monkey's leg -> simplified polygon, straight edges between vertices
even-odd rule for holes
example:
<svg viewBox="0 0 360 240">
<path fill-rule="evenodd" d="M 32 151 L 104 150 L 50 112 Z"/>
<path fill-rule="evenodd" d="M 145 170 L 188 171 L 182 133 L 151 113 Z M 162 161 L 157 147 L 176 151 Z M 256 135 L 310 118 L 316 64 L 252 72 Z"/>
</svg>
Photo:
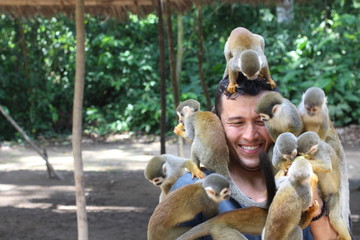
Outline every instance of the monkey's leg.
<svg viewBox="0 0 360 240">
<path fill-rule="evenodd" d="M 231 69 L 228 62 L 228 68 L 227 66 L 228 70 L 229 84 L 226 90 L 230 93 L 234 93 L 236 91 L 236 87 L 238 86 L 236 81 L 238 76 L 238 72 Z M 230 62 L 232 60 L 231 58 Z"/>
<path fill-rule="evenodd" d="M 330 164 L 323 163 L 325 162 L 321 160 L 316 160 L 316 159 L 314 160 L 309 160 L 309 161 L 311 164 L 314 172 L 324 172 L 322 173 L 328 172 L 332 170 L 331 161 Z"/>
<path fill-rule="evenodd" d="M 192 178 L 196 177 L 200 179 L 202 179 L 206 177 L 206 173 L 205 175 L 201 170 L 196 164 L 196 163 L 191 160 L 187 160 L 185 163 L 185 167 L 192 173 Z"/>
<path fill-rule="evenodd" d="M 346 226 L 342 217 L 340 197 L 339 198 L 339 193 L 334 193 L 336 194 L 331 195 L 328 200 L 329 217 L 330 223 L 331 225 L 338 234 L 337 240 L 351 240 L 351 237 L 349 231 Z"/>
<path fill-rule="evenodd" d="M 269 85 L 270 85 L 273 90 L 276 86 L 276 85 L 275 81 L 271 78 L 270 73 L 269 67 L 266 63 L 266 66 L 262 67 L 261 72 L 262 77 L 264 77 Z M 262 80 L 262 78 L 258 79 L 261 80 Z"/>
</svg>

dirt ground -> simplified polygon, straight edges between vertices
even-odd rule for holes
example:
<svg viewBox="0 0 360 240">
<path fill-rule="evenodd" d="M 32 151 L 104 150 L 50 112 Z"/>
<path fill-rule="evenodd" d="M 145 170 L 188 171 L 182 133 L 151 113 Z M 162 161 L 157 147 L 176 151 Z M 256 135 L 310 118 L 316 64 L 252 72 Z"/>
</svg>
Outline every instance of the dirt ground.
<svg viewBox="0 0 360 240">
<path fill-rule="evenodd" d="M 3 144 L 0 150 L 0 240 L 68 240 L 77 239 L 77 230 L 73 170 L 73 159 L 69 143 L 47 147 L 49 159 L 54 168 L 64 177 L 63 181 L 48 178 L 43 160 L 31 149 L 19 146 L 7 146 Z M 160 146 L 158 142 L 151 143 L 141 142 L 118 141 L 114 143 L 98 143 L 92 142 L 84 143 L 83 156 L 85 176 L 89 240 L 118 240 L 146 239 L 147 224 L 150 216 L 158 201 L 160 190 L 144 179 L 143 170 L 148 160 L 154 155 L 158 155 Z M 351 182 L 351 204 L 354 239 L 360 239 L 360 184 L 358 171 L 360 162 L 354 161 L 360 157 L 359 147 L 348 147 L 346 153 L 349 160 L 349 174 Z M 177 154 L 176 145 L 168 142 L 166 152 Z M 186 154 L 189 150 L 187 145 Z"/>
</svg>

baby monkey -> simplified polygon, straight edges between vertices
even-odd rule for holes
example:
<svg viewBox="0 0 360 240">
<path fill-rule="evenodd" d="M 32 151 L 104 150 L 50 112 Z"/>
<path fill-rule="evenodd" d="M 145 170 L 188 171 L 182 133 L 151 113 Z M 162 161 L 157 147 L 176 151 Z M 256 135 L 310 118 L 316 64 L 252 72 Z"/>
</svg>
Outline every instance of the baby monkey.
<svg viewBox="0 0 360 240">
<path fill-rule="evenodd" d="M 242 27 L 238 27 L 233 29 L 225 45 L 224 49 L 224 53 L 226 60 L 226 68 L 224 74 L 224 78 L 227 74 L 229 78 L 229 85 L 227 89 L 228 93 L 235 93 L 237 85 L 236 80 L 238 77 L 239 71 L 250 80 L 254 80 L 256 79 L 261 80 L 265 78 L 267 82 L 271 87 L 272 89 L 276 87 L 275 81 L 271 77 L 269 68 L 266 57 L 264 54 L 265 42 L 263 37 L 257 34 L 254 34 L 247 29 Z"/>
<path fill-rule="evenodd" d="M 227 177 L 229 176 L 228 167 L 227 167 L 229 160 L 229 152 L 223 127 L 221 121 L 214 113 L 207 111 L 199 111 L 200 103 L 193 99 L 189 99 L 179 104 L 176 110 L 179 117 L 179 124 L 175 127 L 174 132 L 178 135 L 192 142 L 191 149 L 191 158 L 200 168 L 200 163 L 204 165 L 208 169 Z"/>
<path fill-rule="evenodd" d="M 168 193 L 171 188 L 178 178 L 186 172 L 185 168 L 189 170 L 192 174 L 192 177 L 196 177 L 200 179 L 206 176 L 193 161 L 175 156 L 170 154 L 162 154 L 164 155 L 154 157 L 148 162 L 145 168 L 144 172 L 145 178 L 155 185 L 161 187 L 161 193 L 159 199 L 160 203 Z"/>
<path fill-rule="evenodd" d="M 148 240 L 171 240 L 175 239 L 191 228 L 189 227 L 180 226 L 179 224 L 192 219 L 199 213 L 202 212 L 206 218 L 210 218 L 218 214 L 218 203 L 224 200 L 230 199 L 229 181 L 219 174 L 214 173 L 207 176 L 205 179 L 199 180 L 200 182 L 187 185 L 170 192 L 167 196 L 155 209 L 149 221 L 148 228 Z"/>
<path fill-rule="evenodd" d="M 302 99 L 298 107 L 298 109 L 302 119 L 304 127 L 304 132 L 311 131 L 315 132 L 319 135 L 321 139 L 325 139 L 330 125 L 331 124 L 328 110 L 327 105 L 327 99 L 324 92 L 321 88 L 315 87 L 311 87 L 303 94 Z"/>
</svg>

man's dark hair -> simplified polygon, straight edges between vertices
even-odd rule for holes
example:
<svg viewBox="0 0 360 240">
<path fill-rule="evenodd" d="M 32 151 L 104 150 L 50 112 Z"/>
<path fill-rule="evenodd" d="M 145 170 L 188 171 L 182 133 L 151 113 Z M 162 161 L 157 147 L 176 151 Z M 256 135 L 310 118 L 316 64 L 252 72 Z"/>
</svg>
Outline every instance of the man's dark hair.
<svg viewBox="0 0 360 240">
<path fill-rule="evenodd" d="M 223 93 L 227 98 L 231 99 L 235 99 L 239 96 L 244 95 L 250 95 L 255 96 L 261 92 L 262 91 L 278 91 L 278 89 L 277 88 L 273 89 L 271 87 L 266 81 L 265 77 L 261 81 L 257 80 L 249 80 L 240 72 L 239 72 L 237 80 L 238 87 L 236 88 L 236 92 L 231 94 L 227 91 L 227 88 L 229 84 L 229 80 L 227 76 L 220 81 L 216 91 L 214 112 L 219 118 L 222 111 L 222 97 Z"/>
</svg>

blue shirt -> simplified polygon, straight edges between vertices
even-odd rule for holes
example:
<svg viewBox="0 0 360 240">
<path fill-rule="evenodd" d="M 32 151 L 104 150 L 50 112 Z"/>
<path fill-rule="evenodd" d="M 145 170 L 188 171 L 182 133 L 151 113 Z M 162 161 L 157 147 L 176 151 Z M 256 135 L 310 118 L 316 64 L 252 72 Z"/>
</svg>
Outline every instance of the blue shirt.
<svg viewBox="0 0 360 240">
<path fill-rule="evenodd" d="M 225 200 L 219 203 L 219 213 L 221 213 L 240 208 L 244 207 L 234 199 L 230 198 L 229 200 Z M 196 178 L 192 179 L 191 173 L 187 173 L 180 177 L 172 187 L 170 191 L 172 191 L 176 189 L 189 184 L 194 183 L 199 179 Z M 203 215 L 204 214 L 200 213 L 192 220 L 182 224 L 182 225 L 186 226 L 193 227 L 207 220 Z M 306 240 L 314 240 L 310 231 L 310 227 L 309 226 L 303 230 L 303 239 Z M 256 236 L 244 234 L 244 236 L 250 240 L 261 240 L 261 235 Z M 201 238 L 201 239 L 205 240 L 209 240 L 213 239 L 209 236 Z M 206 170 L 204 171 L 207 175 L 211 173 L 210 171 Z"/>
</svg>

